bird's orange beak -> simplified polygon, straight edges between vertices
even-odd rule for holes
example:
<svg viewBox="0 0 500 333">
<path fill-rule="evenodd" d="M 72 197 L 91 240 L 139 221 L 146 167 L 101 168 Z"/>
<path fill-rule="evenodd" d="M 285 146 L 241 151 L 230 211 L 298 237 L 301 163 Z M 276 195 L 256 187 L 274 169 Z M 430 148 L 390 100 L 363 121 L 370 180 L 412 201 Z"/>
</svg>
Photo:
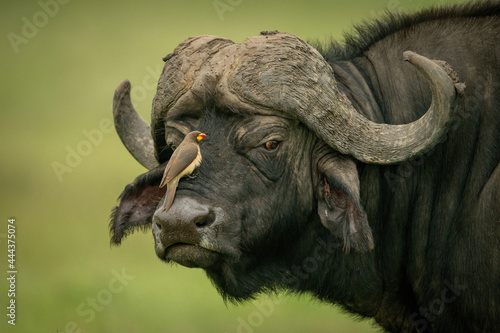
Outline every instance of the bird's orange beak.
<svg viewBox="0 0 500 333">
<path fill-rule="evenodd" d="M 199 135 L 198 133 L 197 140 L 200 141 L 206 137 L 207 135 L 204 133 L 200 133 Z"/>
</svg>

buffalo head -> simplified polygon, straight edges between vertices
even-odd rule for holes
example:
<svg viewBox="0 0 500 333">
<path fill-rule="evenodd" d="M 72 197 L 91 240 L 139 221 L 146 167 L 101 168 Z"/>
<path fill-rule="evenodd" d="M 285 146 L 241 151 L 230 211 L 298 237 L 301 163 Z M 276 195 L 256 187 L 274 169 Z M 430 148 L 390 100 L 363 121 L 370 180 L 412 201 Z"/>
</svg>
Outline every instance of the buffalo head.
<svg viewBox="0 0 500 333">
<path fill-rule="evenodd" d="M 172 261 L 190 267 L 203 267 L 225 295 L 239 299 L 269 288 L 289 287 L 294 275 L 292 267 L 299 264 L 315 250 L 309 245 L 322 239 L 323 251 L 335 256 L 364 255 L 376 246 L 360 197 L 360 188 L 357 167 L 359 163 L 393 164 L 421 154 L 434 146 L 446 132 L 455 100 L 455 89 L 444 70 L 433 61 L 408 51 L 403 56 L 427 77 L 432 91 L 433 101 L 427 113 L 420 119 L 410 124 L 394 125 L 374 123 L 360 114 L 338 88 L 332 68 L 312 46 L 290 34 L 269 33 L 247 39 L 240 44 L 219 37 L 203 36 L 187 39 L 167 58 L 153 103 L 151 127 L 138 116 L 130 101 L 130 83 L 124 81 L 115 92 L 114 111 L 116 128 L 124 144 L 138 161 L 150 170 L 125 188 L 111 222 L 112 243 L 119 244 L 122 238 L 138 227 L 152 226 L 156 253 L 164 261 Z M 172 153 L 187 133 L 194 130 L 204 131 L 208 136 L 200 145 L 203 162 L 192 177 L 180 180 L 172 208 L 166 212 L 158 209 L 165 190 L 159 188 L 164 168 Z"/>
</svg>

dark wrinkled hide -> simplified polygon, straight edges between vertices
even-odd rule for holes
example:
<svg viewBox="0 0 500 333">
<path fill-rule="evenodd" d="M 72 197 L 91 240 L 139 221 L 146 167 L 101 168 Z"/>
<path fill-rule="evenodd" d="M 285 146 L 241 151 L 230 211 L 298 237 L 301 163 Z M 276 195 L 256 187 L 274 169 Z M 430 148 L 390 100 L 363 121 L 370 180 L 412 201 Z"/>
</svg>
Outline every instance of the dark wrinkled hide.
<svg viewBox="0 0 500 333">
<path fill-rule="evenodd" d="M 231 233 L 230 239 L 220 239 L 225 249 L 217 264 L 205 269 L 223 296 L 238 301 L 254 297 L 257 293 L 283 288 L 299 292 L 307 292 L 362 316 L 372 317 L 387 330 L 393 332 L 498 332 L 500 327 L 500 5 L 496 1 L 423 12 L 412 16 L 390 15 L 383 20 L 360 28 L 341 45 L 316 46 L 333 68 L 339 86 L 360 113 L 378 123 L 402 124 L 416 120 L 429 108 L 431 95 L 424 77 L 405 77 L 407 65 L 401 61 L 402 52 L 409 50 L 450 63 L 467 87 L 459 101 L 458 112 L 451 131 L 441 143 L 425 155 L 399 165 L 383 166 L 363 164 L 335 153 L 303 125 L 292 119 L 267 116 L 253 116 L 217 106 L 210 91 L 199 97 L 202 111 L 174 120 L 209 134 L 201 149 L 203 161 L 195 178 L 181 180 L 176 197 L 192 197 L 205 205 L 222 208 L 227 226 L 220 225 L 219 233 Z M 135 227 L 148 225 L 163 194 L 158 188 L 162 169 L 160 167 L 140 177 L 125 189 L 111 223 L 112 242 L 116 244 Z M 156 154 L 163 164 L 171 152 L 165 144 L 182 136 L 170 123 L 154 125 L 156 142 L 163 141 Z M 267 152 L 257 141 L 277 131 L 280 143 L 279 150 Z M 165 140 L 164 130 L 170 131 Z"/>
</svg>

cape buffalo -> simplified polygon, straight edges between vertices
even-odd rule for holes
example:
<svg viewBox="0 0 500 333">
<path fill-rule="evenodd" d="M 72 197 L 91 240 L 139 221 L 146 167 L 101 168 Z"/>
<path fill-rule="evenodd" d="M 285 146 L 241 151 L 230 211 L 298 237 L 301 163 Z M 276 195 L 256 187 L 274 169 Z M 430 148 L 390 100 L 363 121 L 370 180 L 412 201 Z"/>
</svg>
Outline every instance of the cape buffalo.
<svg viewBox="0 0 500 333">
<path fill-rule="evenodd" d="M 114 111 L 116 128 L 126 147 L 141 164 L 150 170 L 125 188 L 113 213 L 110 225 L 112 244 L 117 244 L 135 229 L 152 227 L 156 253 L 162 260 L 204 269 L 224 298 L 235 301 L 249 299 L 262 292 L 285 290 L 310 294 L 362 316 L 372 317 L 389 332 L 500 332 L 500 2 L 475 2 L 467 4 L 423 11 L 414 15 L 390 14 L 347 35 L 344 42 L 312 46 L 293 35 L 266 31 L 239 44 L 223 38 L 205 35 L 185 40 L 166 58 L 154 100 L 150 127 L 135 111 L 130 100 L 130 82 L 124 81 L 115 92 Z M 172 207 L 166 212 L 158 208 L 166 191 L 159 186 L 167 161 L 186 134 L 197 129 L 208 135 L 200 144 L 202 163 L 189 178 L 180 179 Z"/>
</svg>

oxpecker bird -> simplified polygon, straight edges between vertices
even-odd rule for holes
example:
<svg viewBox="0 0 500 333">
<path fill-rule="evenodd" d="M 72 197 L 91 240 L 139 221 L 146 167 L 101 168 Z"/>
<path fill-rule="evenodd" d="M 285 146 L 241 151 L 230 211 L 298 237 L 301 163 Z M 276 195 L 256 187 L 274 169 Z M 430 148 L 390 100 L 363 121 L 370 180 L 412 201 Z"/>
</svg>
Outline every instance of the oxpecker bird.
<svg viewBox="0 0 500 333">
<path fill-rule="evenodd" d="M 161 188 L 167 185 L 167 190 L 162 208 L 165 212 L 169 210 L 173 202 L 178 183 L 181 178 L 189 175 L 201 164 L 202 158 L 200 151 L 199 142 L 207 136 L 199 131 L 194 131 L 187 134 L 184 139 L 174 152 L 166 166 L 162 180 L 159 187 Z"/>
</svg>

